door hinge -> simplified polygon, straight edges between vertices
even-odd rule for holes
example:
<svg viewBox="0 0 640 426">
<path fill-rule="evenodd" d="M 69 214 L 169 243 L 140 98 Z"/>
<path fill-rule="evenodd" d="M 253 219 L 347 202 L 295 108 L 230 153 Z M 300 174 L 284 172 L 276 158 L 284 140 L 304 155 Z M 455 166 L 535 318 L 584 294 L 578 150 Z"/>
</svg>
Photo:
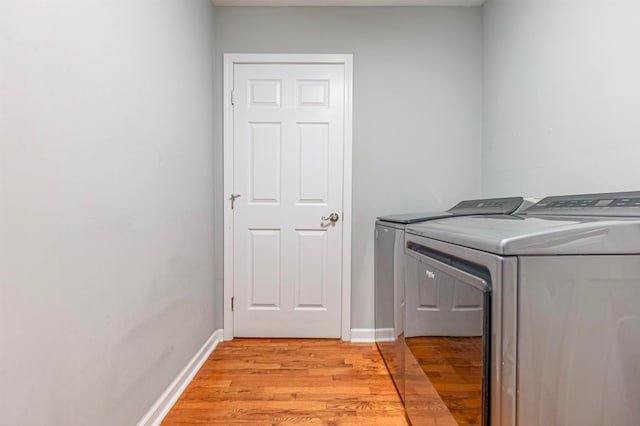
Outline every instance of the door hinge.
<svg viewBox="0 0 640 426">
<path fill-rule="evenodd" d="M 231 297 L 231 311 L 234 312 L 234 297 Z"/>
<path fill-rule="evenodd" d="M 232 106 L 233 105 L 235 105 L 235 95 L 234 90 L 231 90 L 230 98 Z"/>
</svg>

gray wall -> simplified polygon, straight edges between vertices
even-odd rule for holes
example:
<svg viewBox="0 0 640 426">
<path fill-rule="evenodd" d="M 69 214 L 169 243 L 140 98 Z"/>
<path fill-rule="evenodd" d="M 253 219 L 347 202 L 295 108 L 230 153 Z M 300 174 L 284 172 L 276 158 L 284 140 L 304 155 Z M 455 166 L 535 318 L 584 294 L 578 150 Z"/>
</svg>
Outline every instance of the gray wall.
<svg viewBox="0 0 640 426">
<path fill-rule="evenodd" d="M 480 179 L 482 83 L 482 47 L 481 10 L 477 8 L 412 8 L 408 7 L 360 8 L 255 8 L 218 7 L 215 15 L 216 75 L 215 98 L 220 100 L 222 87 L 221 70 L 223 53 L 350 53 L 354 54 L 353 201 L 352 303 L 352 328 L 373 328 L 373 234 L 375 217 L 383 214 L 448 208 L 458 200 L 480 195 Z M 222 148 L 221 103 L 216 103 L 216 200 L 222 200 Z M 216 293 L 222 295 L 222 277 L 218 274 Z M 220 270 L 222 243 L 218 238 L 218 270 Z M 217 214 L 222 215 L 222 204 L 217 205 Z M 216 230 L 222 235 L 221 223 Z"/>
<path fill-rule="evenodd" d="M 538 195 L 639 189 L 638 160 L 640 154 L 640 27 L 637 22 L 640 15 L 640 3 L 632 0 L 489 0 L 484 7 L 484 78 L 483 191 L 485 195 L 507 192 Z"/>
<path fill-rule="evenodd" d="M 179 1 L 172 0 L 102 1 L 41 0 L 0 1 L 0 425 L 130 425 L 136 423 L 214 330 L 213 259 L 213 171 L 213 105 L 213 8 L 209 0 Z"/>
</svg>

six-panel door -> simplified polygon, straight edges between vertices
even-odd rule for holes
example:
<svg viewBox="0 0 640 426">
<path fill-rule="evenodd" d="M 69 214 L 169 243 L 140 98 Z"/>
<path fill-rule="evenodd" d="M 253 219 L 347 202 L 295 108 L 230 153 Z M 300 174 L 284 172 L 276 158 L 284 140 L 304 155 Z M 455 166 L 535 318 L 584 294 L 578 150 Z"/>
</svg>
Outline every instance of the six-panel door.
<svg viewBox="0 0 640 426">
<path fill-rule="evenodd" d="M 234 228 L 234 336 L 239 337 L 341 337 L 341 282 L 344 118 L 344 66 L 340 64 L 235 64 L 234 69 L 234 193 L 240 195 L 235 201 L 233 213 Z M 339 217 L 338 221 L 322 220 L 335 212 Z"/>
</svg>

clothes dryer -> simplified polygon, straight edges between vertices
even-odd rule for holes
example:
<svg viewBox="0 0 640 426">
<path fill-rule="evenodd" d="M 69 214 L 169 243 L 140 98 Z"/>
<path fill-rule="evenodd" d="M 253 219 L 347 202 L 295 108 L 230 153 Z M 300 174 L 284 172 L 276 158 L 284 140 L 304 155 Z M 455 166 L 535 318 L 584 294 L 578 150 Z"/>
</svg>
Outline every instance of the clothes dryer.
<svg viewBox="0 0 640 426">
<path fill-rule="evenodd" d="M 438 220 L 407 226 L 404 250 L 409 258 L 407 280 L 417 280 L 418 292 L 405 298 L 416 298 L 418 308 L 430 312 L 424 319 L 429 335 L 407 337 L 407 341 L 416 337 L 430 343 L 434 352 L 457 346 L 456 369 L 447 370 L 448 378 L 443 378 L 443 370 L 432 369 L 431 380 L 452 413 L 464 405 L 465 400 L 477 400 L 477 410 L 462 411 L 459 415 L 479 424 L 499 426 L 592 425 L 636 426 L 640 424 L 640 405 L 636 402 L 640 391 L 640 223 L 640 194 L 632 192 L 547 197 L 517 216 L 469 216 Z M 462 375 L 479 366 L 481 387 L 460 386 Z M 457 289 L 464 289 L 463 296 L 453 303 L 445 303 L 444 297 L 456 297 Z M 451 315 L 451 305 L 465 315 Z M 475 329 L 467 329 L 469 321 L 475 321 Z M 460 319 L 461 324 L 446 324 Z"/>
<path fill-rule="evenodd" d="M 401 398 L 404 398 L 404 344 L 403 335 L 405 327 L 404 230 L 408 225 L 431 220 L 475 214 L 510 214 L 525 205 L 522 197 L 469 200 L 462 201 L 446 211 L 442 212 L 413 213 L 382 216 L 377 219 L 375 231 L 375 318 L 376 342 L 396 385 Z"/>
</svg>

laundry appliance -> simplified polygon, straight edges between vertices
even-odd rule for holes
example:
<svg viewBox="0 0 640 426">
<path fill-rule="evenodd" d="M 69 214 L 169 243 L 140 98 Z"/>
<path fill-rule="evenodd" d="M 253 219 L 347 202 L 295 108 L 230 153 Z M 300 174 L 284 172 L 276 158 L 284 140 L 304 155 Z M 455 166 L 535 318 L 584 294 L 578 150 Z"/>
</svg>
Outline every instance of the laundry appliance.
<svg viewBox="0 0 640 426">
<path fill-rule="evenodd" d="M 522 196 L 505 198 L 466 200 L 460 202 L 448 210 L 441 212 L 414 213 L 383 216 L 377 219 L 375 231 L 375 317 L 376 341 L 401 397 L 404 398 L 404 370 L 405 358 L 403 334 L 405 325 L 404 250 L 404 230 L 408 225 L 426 221 L 450 217 L 477 214 L 510 214 L 523 206 Z"/>
<path fill-rule="evenodd" d="M 426 373 L 458 423 L 500 426 L 595 425 L 640 426 L 640 229 L 640 194 L 632 192 L 547 197 L 515 216 L 464 216 L 407 225 L 405 240 L 407 288 L 416 288 L 415 293 L 405 294 L 408 310 L 415 311 L 416 328 L 405 330 L 406 344 L 423 347 L 432 364 L 425 367 Z"/>
</svg>

